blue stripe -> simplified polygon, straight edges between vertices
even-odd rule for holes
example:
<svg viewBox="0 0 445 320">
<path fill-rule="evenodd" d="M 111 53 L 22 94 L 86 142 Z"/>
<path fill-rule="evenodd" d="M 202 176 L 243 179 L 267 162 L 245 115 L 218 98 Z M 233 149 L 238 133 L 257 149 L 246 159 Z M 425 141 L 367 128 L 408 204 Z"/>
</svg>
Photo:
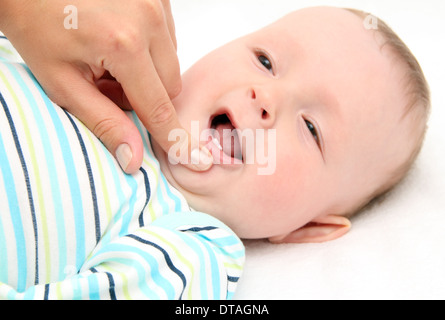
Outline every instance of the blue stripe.
<svg viewBox="0 0 445 320">
<path fill-rule="evenodd" d="M 127 236 L 143 244 L 145 244 L 153 247 L 160 251 L 163 255 L 166 262 L 170 270 L 174 272 L 181 280 L 183 284 L 183 288 L 180 295 L 179 299 L 182 299 L 183 294 L 185 289 L 187 285 L 187 281 L 186 278 L 182 272 L 177 268 L 175 266 L 166 250 L 154 243 L 134 235 L 129 235 Z"/>
<path fill-rule="evenodd" d="M 172 299 L 174 291 L 168 279 L 162 277 L 159 268 L 158 261 L 149 255 L 143 258 L 149 264 L 150 274 L 148 277 L 147 274 L 146 264 L 143 264 L 131 258 L 119 257 L 111 259 L 112 262 L 121 264 L 126 266 L 127 269 L 124 275 L 129 281 L 127 282 L 129 289 L 137 287 L 141 291 L 147 299 L 154 300 L 160 300 L 160 296 L 148 285 L 154 283 L 167 293 L 168 299 Z M 146 252 L 134 247 L 130 247 L 130 249 L 122 249 L 126 253 L 132 251 L 142 256 L 147 253 Z M 137 290 L 133 289 L 128 291 L 128 295 L 130 299 L 134 299 L 131 294 Z M 125 298 L 124 290 L 120 290 L 123 294 Z M 136 272 L 137 276 L 135 276 L 134 271 Z M 132 271 L 127 270 L 132 268 Z M 147 281 L 148 278 L 152 281 Z"/>
<path fill-rule="evenodd" d="M 147 172 L 141 167 L 140 170 L 143 173 L 144 177 L 144 181 L 146 193 L 146 199 L 142 212 L 140 213 L 139 220 L 139 226 L 142 227 L 145 225 L 143 220 L 144 212 L 150 199 L 151 194 L 150 185 Z"/>
<path fill-rule="evenodd" d="M 41 135 L 41 139 L 44 150 L 44 155 L 47 162 L 47 166 L 51 185 L 52 200 L 57 213 L 58 212 L 57 208 L 63 208 L 61 200 L 62 196 L 60 192 L 60 188 L 56 169 L 57 166 L 54 157 L 52 143 L 46 128 L 46 124 L 40 112 L 39 111 L 40 109 L 33 95 L 30 91 L 16 68 L 11 65 L 7 65 L 24 93 L 32 111 L 35 119 L 35 123 L 38 127 Z M 59 248 L 59 279 L 61 279 L 65 276 L 64 271 L 67 259 L 66 254 L 66 235 L 64 221 L 64 216 L 60 214 L 55 214 L 56 220 L 58 238 L 57 239 L 57 244 Z M 34 87 L 38 87 L 37 82 Z M 27 68 L 23 67 L 26 72 Z M 33 77 L 29 80 L 33 81 Z"/>
<path fill-rule="evenodd" d="M 114 194 L 117 199 L 117 201 L 120 205 L 118 210 L 113 213 L 112 222 L 110 220 L 109 224 L 113 224 L 121 220 L 121 228 L 119 232 L 119 236 L 124 236 L 128 234 L 128 229 L 133 218 L 133 215 L 136 211 L 136 205 L 139 201 L 138 196 L 138 183 L 135 177 L 132 175 L 125 174 L 117 163 L 115 159 L 109 151 L 102 145 L 104 151 L 103 155 L 107 158 L 109 170 L 113 178 L 113 184 L 108 186 L 110 190 L 113 185 Z M 100 243 L 102 246 L 106 244 L 110 241 L 111 237 L 116 235 L 107 231 L 102 237 Z M 125 182 L 130 189 L 128 197 L 123 190 L 125 189 Z M 128 206 L 123 205 L 128 203 Z"/>
<path fill-rule="evenodd" d="M 192 232 L 209 231 L 217 229 L 217 227 L 209 226 L 205 227 L 194 227 L 187 229 L 186 229 L 181 230 L 183 229 L 179 230 L 185 232 L 189 231 Z"/>
<path fill-rule="evenodd" d="M 243 248 L 236 251 L 230 252 L 228 252 L 224 250 L 223 251 L 224 254 L 231 257 L 233 259 L 237 259 L 245 257 L 245 252 L 244 248 Z"/>
<path fill-rule="evenodd" d="M 160 215 L 164 215 L 170 213 L 170 209 L 169 208 L 168 203 L 164 198 L 164 196 L 162 192 L 161 183 L 158 183 L 157 188 L 157 194 L 156 192 L 157 200 L 158 200 L 157 203 L 161 206 L 162 210 L 159 214 Z"/>
<path fill-rule="evenodd" d="M 91 272 L 92 272 L 93 276 L 89 276 L 88 279 L 88 283 L 89 287 L 88 292 L 89 290 L 89 299 L 93 300 L 97 300 L 101 298 L 100 295 L 100 287 L 98 281 L 98 277 L 94 276 L 95 273 L 97 273 L 97 270 L 93 267 L 88 270 Z"/>
<path fill-rule="evenodd" d="M 64 110 L 74 129 L 76 133 L 83 155 L 88 175 L 90 187 L 93 206 L 94 212 L 94 216 L 96 236 L 96 244 L 100 241 L 101 234 L 100 229 L 100 221 L 95 184 L 91 166 L 87 150 L 81 134 L 79 129 L 73 119 L 71 115 L 65 110 Z"/>
<path fill-rule="evenodd" d="M 44 289 L 45 287 L 44 291 L 44 295 L 43 300 L 49 300 L 49 294 L 50 284 L 45 284 Z"/>
<path fill-rule="evenodd" d="M 67 117 L 71 123 L 74 129 L 78 139 L 83 155 L 87 172 L 89 177 L 90 187 L 93 205 L 95 219 L 96 237 L 96 242 L 100 241 L 100 234 L 98 234 L 98 228 L 100 231 L 100 226 L 98 226 L 98 210 L 96 192 L 90 164 L 88 156 L 85 145 L 79 130 L 73 119 L 69 113 L 65 109 L 64 111 Z M 83 264 L 85 257 L 85 228 L 84 223 L 83 212 L 76 212 L 75 217 L 77 245 L 76 266 L 79 267 Z"/>
<path fill-rule="evenodd" d="M 0 213 L 0 283 L 7 283 L 8 281 L 8 259 L 6 243 L 6 239 L 4 231 L 4 225 L 3 227 L 1 212 Z M 1 134 L 0 137 L 0 172 L 3 172 L 3 166 L 1 162 L 1 159 L 5 159 L 5 152 L 4 147 L 2 141 Z M 6 184 L 4 180 L 3 183 L 5 187 L 7 185 Z M 10 183 L 8 181 L 8 187 L 10 187 Z"/>
<path fill-rule="evenodd" d="M 57 135 L 66 170 L 65 171 L 67 175 L 69 183 L 68 184 L 71 196 L 71 202 L 73 210 L 76 214 L 74 219 L 77 219 L 76 226 L 82 225 L 76 229 L 76 236 L 77 242 L 83 241 L 84 237 L 83 222 L 82 220 L 84 212 L 79 180 L 71 148 L 67 135 L 67 129 L 62 122 L 58 112 L 57 111 L 62 109 L 52 103 L 30 71 L 27 67 L 25 69 L 28 73 L 31 79 L 33 79 L 36 85 L 36 89 L 39 91 L 40 95 L 43 100 L 50 115 Z M 83 263 L 84 255 L 84 251 L 77 250 L 76 261 L 76 265 L 79 269 Z M 61 268 L 63 273 L 66 263 L 62 257 L 60 260 L 59 275 Z"/>
<path fill-rule="evenodd" d="M 204 244 L 201 241 L 194 239 L 191 233 L 192 237 L 188 236 L 187 234 L 183 235 L 181 233 L 177 234 L 181 237 L 181 240 L 185 242 L 188 247 L 192 248 L 193 251 L 197 256 L 200 261 L 195 263 L 200 266 L 206 266 L 208 263 L 205 261 L 207 260 L 205 256 L 206 252 L 203 251 L 200 245 L 196 243 L 197 240 L 200 244 Z M 209 294 L 207 289 L 207 285 L 209 281 L 208 277 L 210 277 L 210 284 L 213 288 L 215 284 L 212 280 L 211 274 L 207 275 L 208 273 L 208 268 L 200 268 L 200 291 L 203 300 L 209 299 Z M 212 264 L 212 257 L 213 252 L 207 252 L 210 258 L 210 264 Z M 219 299 L 219 294 L 214 293 L 213 299 Z M 219 290 L 219 281 L 217 290 Z M 217 270 L 217 274 L 219 274 L 219 270 Z"/>
<path fill-rule="evenodd" d="M 179 212 L 183 211 L 182 204 L 181 200 L 172 192 L 170 187 L 163 173 L 160 170 L 160 184 L 163 184 L 166 192 L 169 198 L 174 201 L 175 206 L 174 207 L 171 212 Z"/>
<path fill-rule="evenodd" d="M 176 194 L 172 192 L 170 187 L 163 173 L 159 170 L 160 181 L 158 187 L 163 189 L 167 193 L 167 197 L 174 202 L 174 208 L 170 209 L 167 201 L 165 201 L 160 191 L 157 193 L 160 197 L 160 201 L 158 202 L 162 204 L 164 214 L 171 212 L 180 212 L 184 210 L 184 204 L 182 200 Z M 138 129 L 140 133 L 143 138 L 144 150 L 146 150 L 149 157 L 154 163 L 159 163 L 153 152 L 151 144 L 149 144 L 150 140 L 150 135 L 137 116 L 134 111 L 131 113 L 133 122 Z M 144 138 L 146 134 L 148 138 Z"/>
<path fill-rule="evenodd" d="M 115 290 L 115 283 L 112 275 L 108 272 L 106 272 L 107 278 L 108 276 L 109 285 L 109 289 L 110 299 L 113 300 L 117 300 Z"/>
<path fill-rule="evenodd" d="M 130 112 L 130 113 L 132 120 L 132 121 L 138 130 L 141 136 L 144 146 L 144 150 L 150 150 L 150 149 L 147 143 L 147 139 L 144 139 L 144 135 L 147 133 L 148 134 L 146 129 L 143 125 L 134 111 L 132 112 Z"/>
<path fill-rule="evenodd" d="M 23 296 L 23 300 L 31 300 L 35 298 L 35 291 L 36 287 L 34 286 L 30 286 L 32 287 L 29 287 L 26 291 Z"/>
<path fill-rule="evenodd" d="M 135 177 L 128 175 L 126 181 L 127 179 L 128 184 L 131 189 L 131 193 L 127 200 L 128 202 L 129 207 L 127 211 L 123 214 L 122 218 L 119 218 L 122 220 L 122 224 L 121 229 L 119 232 L 119 236 L 122 237 L 128 234 L 129 233 L 128 229 L 133 218 L 133 216 L 136 211 L 136 206 L 138 199 L 138 195 L 137 191 L 138 187 L 138 182 L 137 182 Z"/>
<path fill-rule="evenodd" d="M 167 214 L 171 211 L 168 204 L 168 201 L 165 200 L 161 190 L 162 186 L 160 182 L 159 182 L 157 186 L 156 194 L 158 201 L 162 208 L 162 210 L 161 214 Z M 146 128 L 142 126 L 142 124 L 135 113 L 133 112 L 131 113 L 133 122 L 139 131 L 142 138 L 147 132 Z M 148 151 L 151 150 L 151 146 L 148 145 L 147 139 L 143 138 L 144 150 L 147 150 L 147 154 L 154 163 L 157 163 L 157 159 L 149 152 Z M 159 176 L 161 180 L 163 176 L 159 170 Z M 167 189 L 167 197 L 168 195 L 169 197 Z"/>
<path fill-rule="evenodd" d="M 100 298 L 100 294 L 99 285 L 97 277 L 91 276 L 89 276 L 88 279 L 88 285 L 89 299 L 92 300 L 99 300 Z"/>
<path fill-rule="evenodd" d="M 135 207 L 138 200 L 138 193 L 137 195 L 138 184 L 133 176 L 125 174 L 117 163 L 114 157 L 107 151 L 103 153 L 107 156 L 108 164 L 111 173 L 113 177 L 113 182 L 115 197 L 119 200 L 117 200 L 120 205 L 118 210 L 114 213 L 111 224 L 112 225 L 120 220 L 122 221 L 121 229 L 119 232 L 119 236 L 125 236 L 128 232 L 129 225 L 131 221 L 132 216 L 135 211 Z M 115 234 L 107 231 L 102 237 L 100 244 L 103 245 L 107 244 Z M 131 190 L 128 197 L 124 191 L 125 187 L 124 183 L 126 183 Z M 128 206 L 123 205 L 127 202 Z"/>
<path fill-rule="evenodd" d="M 110 300 L 117 300 L 115 290 L 115 284 L 114 279 L 111 273 L 107 272 L 105 272 L 106 277 L 107 275 L 108 283 L 108 291 Z M 93 296 L 90 288 L 90 299 L 92 297 L 91 296 L 98 297 L 99 300 L 100 298 L 100 290 L 98 285 L 97 284 L 97 277 L 89 277 L 94 279 L 95 284 L 94 287 L 95 292 Z M 98 272 L 94 267 L 89 270 L 94 274 L 98 273 Z"/>
<path fill-rule="evenodd" d="M 168 279 L 164 278 L 160 271 L 158 261 L 150 253 L 131 245 L 126 245 L 119 243 L 115 243 L 103 248 L 95 255 L 99 256 L 103 254 L 107 255 L 110 251 L 114 255 L 106 258 L 106 262 L 116 262 L 127 265 L 129 268 L 133 268 L 137 271 L 139 280 L 137 284 L 139 289 L 150 299 L 159 299 L 158 295 L 151 289 L 150 289 L 146 280 L 149 279 L 165 292 L 170 299 L 174 298 L 174 289 Z M 141 257 L 149 266 L 149 271 L 134 259 L 130 258 L 123 258 L 116 255 L 120 252 L 125 253 L 126 257 L 130 253 L 134 253 Z M 145 276 L 148 271 L 149 273 L 149 277 Z"/>
<path fill-rule="evenodd" d="M 74 299 L 80 299 L 82 296 L 82 287 L 81 287 L 79 279 L 73 277 L 71 280 L 72 288 L 73 295 Z M 56 286 L 53 286 L 53 288 L 56 288 Z"/>
<path fill-rule="evenodd" d="M 230 235 L 230 236 L 223 237 L 211 239 L 213 240 L 211 241 L 221 247 L 225 247 L 237 245 L 239 244 L 239 240 L 235 237 Z"/>
<path fill-rule="evenodd" d="M 198 241 L 206 248 L 205 252 L 208 254 L 209 258 L 210 268 L 209 275 L 213 290 L 213 299 L 217 300 L 222 299 L 221 295 L 221 290 L 220 286 L 221 282 L 220 275 L 219 276 L 220 271 L 217 257 L 216 256 L 215 251 L 210 245 L 210 244 L 205 241 Z M 200 280 L 205 283 L 206 283 L 210 280 L 208 279 L 204 280 L 204 279 Z M 199 234 L 195 234 L 195 236 L 199 236 Z"/>
<path fill-rule="evenodd" d="M 16 244 L 18 245 L 19 241 L 24 241 L 24 233 L 21 227 L 20 215 L 13 213 L 19 212 L 18 201 L 15 191 L 14 179 L 3 143 L 3 138 L 0 136 L 0 167 L 2 174 L 8 203 L 9 211 L 11 214 L 13 226 L 20 226 L 18 230 L 14 227 L 16 234 Z M 3 227 L 0 220 L 0 268 L 0 282 L 8 283 L 8 259 L 5 235 L 4 234 Z M 3 99 L 0 92 L 0 100 Z"/>
<path fill-rule="evenodd" d="M 18 274 L 17 291 L 20 292 L 24 291 L 26 287 L 27 269 L 27 260 L 26 245 L 23 227 L 21 219 L 17 196 L 15 192 L 15 188 L 6 188 L 10 204 L 11 217 L 16 237 L 17 257 L 18 259 L 17 264 Z M 35 266 L 35 283 L 38 283 L 38 240 L 37 227 L 32 192 L 30 184 L 28 171 L 25 160 L 23 155 L 18 137 L 12 118 L 5 100 L 0 91 L 0 100 L 7 118 L 21 164 L 27 188 L 28 196 L 28 200 L 31 211 L 34 232 L 36 265 Z M 10 181 L 13 185 L 14 178 L 8 164 L 3 175 L 6 176 L 6 181 Z M 7 159 L 6 156 L 1 159 Z"/>
</svg>

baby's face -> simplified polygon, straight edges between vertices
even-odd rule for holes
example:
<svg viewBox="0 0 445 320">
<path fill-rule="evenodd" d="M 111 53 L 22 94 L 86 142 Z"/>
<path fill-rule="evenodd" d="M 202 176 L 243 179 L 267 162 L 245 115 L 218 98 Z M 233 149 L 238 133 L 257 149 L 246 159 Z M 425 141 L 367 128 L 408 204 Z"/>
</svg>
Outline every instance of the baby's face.
<svg viewBox="0 0 445 320">
<path fill-rule="evenodd" d="M 156 144 L 154 146 L 161 163 L 162 169 L 170 183 L 182 192 L 194 209 L 211 214 L 226 223 L 242 238 L 264 238 L 288 233 L 323 215 L 343 213 L 379 184 L 390 167 L 392 160 L 404 146 L 403 141 L 399 141 L 396 127 L 404 105 L 398 85 L 401 75 L 392 65 L 390 57 L 380 50 L 376 33 L 365 29 L 361 20 L 345 10 L 332 8 L 312 8 L 298 11 L 261 30 L 223 46 L 203 58 L 183 75 L 183 92 L 173 101 L 180 119 L 186 129 L 201 133 L 211 128 L 215 137 L 225 129 L 235 129 L 253 134 L 254 144 L 246 142 L 252 137 L 246 134 L 245 143 L 228 144 L 241 155 L 220 151 L 214 142 L 207 144 L 212 150 L 216 164 L 207 172 L 194 172 L 180 165 L 172 164 Z"/>
</svg>

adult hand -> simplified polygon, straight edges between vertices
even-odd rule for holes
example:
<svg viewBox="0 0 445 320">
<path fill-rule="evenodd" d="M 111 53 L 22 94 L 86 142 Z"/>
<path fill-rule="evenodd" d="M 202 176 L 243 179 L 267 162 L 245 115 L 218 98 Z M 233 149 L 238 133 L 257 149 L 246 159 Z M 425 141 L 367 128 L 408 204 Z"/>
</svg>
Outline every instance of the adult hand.
<svg viewBox="0 0 445 320">
<path fill-rule="evenodd" d="M 143 144 L 138 130 L 122 109 L 133 109 L 152 136 L 166 152 L 177 142 L 168 140 L 169 133 L 174 129 L 182 129 L 184 133 L 182 151 L 188 150 L 181 163 L 194 170 L 208 170 L 212 162 L 210 153 L 196 141 L 192 141 L 190 134 L 184 130 L 180 124 L 171 101 L 181 90 L 180 70 L 177 56 L 174 24 L 169 0 L 77 0 L 73 1 L 55 0 L 38 1 L 34 0 L 3 0 L 0 16 L 0 28 L 19 52 L 50 98 L 82 121 L 104 144 L 116 157 L 123 169 L 128 173 L 135 173 L 142 164 Z M 199 164 L 188 160 L 190 154 L 201 155 Z"/>
</svg>

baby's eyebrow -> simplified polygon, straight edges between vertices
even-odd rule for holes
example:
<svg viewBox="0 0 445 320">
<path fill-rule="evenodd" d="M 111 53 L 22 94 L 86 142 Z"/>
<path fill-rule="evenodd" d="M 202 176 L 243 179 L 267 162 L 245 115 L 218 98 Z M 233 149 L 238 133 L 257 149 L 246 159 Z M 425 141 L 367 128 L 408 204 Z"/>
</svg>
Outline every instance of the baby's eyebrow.
<svg viewBox="0 0 445 320">
<path fill-rule="evenodd" d="M 317 93 L 317 96 L 319 100 L 319 102 L 333 113 L 337 113 L 340 117 L 341 115 L 340 105 L 336 95 L 333 92 L 326 88 L 320 88 Z"/>
</svg>

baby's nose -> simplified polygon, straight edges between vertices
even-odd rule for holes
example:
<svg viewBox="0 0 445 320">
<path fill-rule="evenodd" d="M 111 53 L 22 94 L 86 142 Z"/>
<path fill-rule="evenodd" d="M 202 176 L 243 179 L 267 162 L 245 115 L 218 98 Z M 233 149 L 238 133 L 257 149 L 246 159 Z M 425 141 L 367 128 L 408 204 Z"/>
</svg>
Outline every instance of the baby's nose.
<svg viewBox="0 0 445 320">
<path fill-rule="evenodd" d="M 257 118 L 260 123 L 260 126 L 264 128 L 271 128 L 274 126 L 276 117 L 276 111 L 275 107 L 270 98 L 266 94 L 261 92 L 257 89 L 253 88 L 250 91 L 250 95 L 252 102 L 253 107 Z"/>
</svg>

